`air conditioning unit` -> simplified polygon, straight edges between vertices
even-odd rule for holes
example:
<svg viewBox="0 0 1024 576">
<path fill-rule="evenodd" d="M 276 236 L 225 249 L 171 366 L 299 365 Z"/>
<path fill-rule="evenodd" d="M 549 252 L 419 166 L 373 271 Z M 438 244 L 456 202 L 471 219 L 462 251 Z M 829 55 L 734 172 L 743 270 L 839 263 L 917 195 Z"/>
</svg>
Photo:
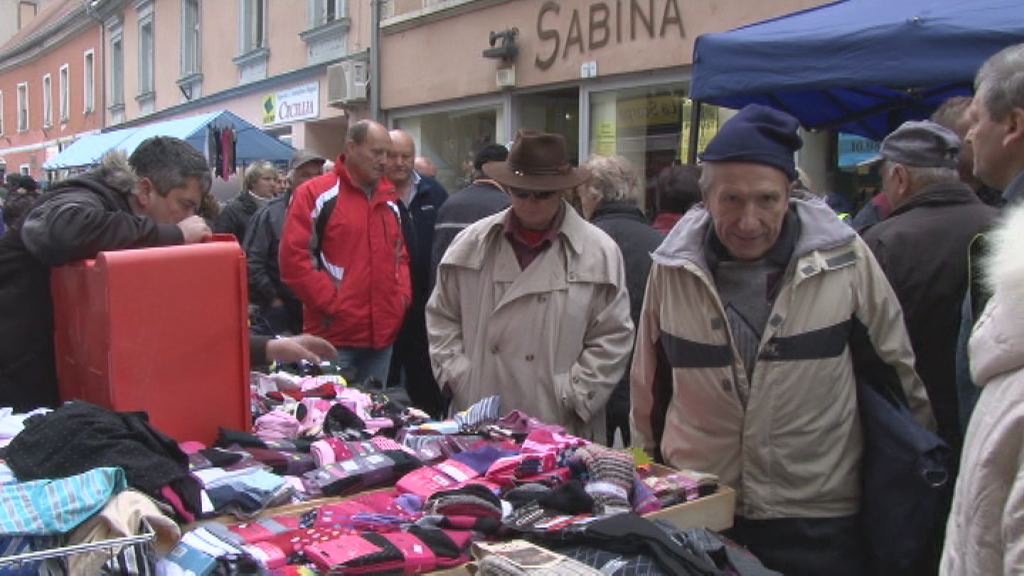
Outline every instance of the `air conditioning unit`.
<svg viewBox="0 0 1024 576">
<path fill-rule="evenodd" d="M 328 105 L 336 107 L 343 107 L 351 103 L 365 101 L 367 96 L 368 76 L 367 63 L 363 61 L 344 61 L 327 67 L 327 81 Z"/>
</svg>

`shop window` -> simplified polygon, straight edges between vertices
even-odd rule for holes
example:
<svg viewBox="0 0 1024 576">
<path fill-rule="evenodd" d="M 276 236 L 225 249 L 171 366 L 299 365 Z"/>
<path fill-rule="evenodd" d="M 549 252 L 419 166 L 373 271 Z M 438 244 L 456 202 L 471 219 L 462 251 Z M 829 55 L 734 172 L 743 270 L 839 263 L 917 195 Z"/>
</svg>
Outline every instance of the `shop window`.
<svg viewBox="0 0 1024 576">
<path fill-rule="evenodd" d="M 60 122 L 65 123 L 69 120 L 70 102 L 69 77 L 69 66 L 65 63 L 59 70 L 59 102 Z"/>
<path fill-rule="evenodd" d="M 498 106 L 398 118 L 395 126 L 409 132 L 418 143 L 417 155 L 430 157 L 438 167 L 438 179 L 451 194 L 471 184 L 473 173 L 473 161 L 477 152 L 485 145 L 495 143 L 504 144 L 507 136 L 498 128 L 503 125 L 503 115 Z"/>
<path fill-rule="evenodd" d="M 50 74 L 45 74 L 42 78 L 42 114 L 43 128 L 48 128 L 52 126 L 52 80 Z"/>
<path fill-rule="evenodd" d="M 645 181 L 647 210 L 653 209 L 654 187 L 658 174 L 673 163 L 686 163 L 688 154 L 692 101 L 687 97 L 688 89 L 684 83 L 590 93 L 589 153 L 599 155 L 622 155 L 636 166 Z M 717 132 L 726 111 L 704 104 L 701 110 L 698 137 L 698 153 Z"/>
</svg>

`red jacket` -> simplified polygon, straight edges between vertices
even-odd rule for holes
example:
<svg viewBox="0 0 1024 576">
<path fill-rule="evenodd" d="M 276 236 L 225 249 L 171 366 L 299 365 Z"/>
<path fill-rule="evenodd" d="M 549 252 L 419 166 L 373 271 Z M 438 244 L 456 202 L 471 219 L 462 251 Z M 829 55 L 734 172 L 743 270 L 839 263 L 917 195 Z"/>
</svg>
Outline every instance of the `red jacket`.
<svg viewBox="0 0 1024 576">
<path fill-rule="evenodd" d="M 334 171 L 306 182 L 295 191 L 283 227 L 279 258 L 282 279 L 304 304 L 304 331 L 323 337 L 336 346 L 381 349 L 393 344 L 412 296 L 408 253 L 404 242 L 397 196 L 393 185 L 386 179 L 381 179 L 370 200 L 351 180 L 341 155 L 336 163 Z M 324 203 L 336 195 L 337 203 L 326 225 L 322 245 L 323 261 L 319 262 L 315 253 L 315 223 Z"/>
</svg>

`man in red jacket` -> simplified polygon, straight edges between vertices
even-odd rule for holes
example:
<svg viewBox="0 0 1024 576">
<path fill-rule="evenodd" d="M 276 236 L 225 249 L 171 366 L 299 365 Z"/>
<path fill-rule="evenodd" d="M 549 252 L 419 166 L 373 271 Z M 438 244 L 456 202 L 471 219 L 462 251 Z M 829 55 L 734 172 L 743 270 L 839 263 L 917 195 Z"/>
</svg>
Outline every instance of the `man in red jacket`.
<svg viewBox="0 0 1024 576">
<path fill-rule="evenodd" d="M 349 127 L 344 149 L 332 172 L 308 181 L 296 190 L 284 224 L 280 249 L 281 278 L 303 303 L 304 331 L 325 338 L 338 348 L 338 366 L 357 383 L 373 378 L 386 383 L 393 344 L 411 300 L 411 290 L 408 252 L 404 242 L 397 196 L 393 184 L 384 177 L 391 142 L 386 128 L 378 123 L 363 119 Z"/>
</svg>

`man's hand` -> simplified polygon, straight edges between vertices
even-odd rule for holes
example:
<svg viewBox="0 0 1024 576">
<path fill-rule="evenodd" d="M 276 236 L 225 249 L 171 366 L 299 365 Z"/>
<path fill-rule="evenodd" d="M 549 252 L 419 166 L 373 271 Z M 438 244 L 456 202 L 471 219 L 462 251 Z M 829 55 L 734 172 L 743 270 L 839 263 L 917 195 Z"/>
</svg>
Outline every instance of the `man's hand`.
<svg viewBox="0 0 1024 576">
<path fill-rule="evenodd" d="M 185 244 L 193 244 L 198 243 L 212 236 L 212 232 L 202 217 L 194 215 L 186 218 L 177 224 L 183 234 Z"/>
<path fill-rule="evenodd" d="M 269 340 L 267 344 L 267 359 L 273 361 L 291 363 L 303 360 L 319 363 L 323 359 L 335 359 L 337 354 L 336 349 L 328 341 L 310 334 L 303 334 L 296 336 Z"/>
</svg>

